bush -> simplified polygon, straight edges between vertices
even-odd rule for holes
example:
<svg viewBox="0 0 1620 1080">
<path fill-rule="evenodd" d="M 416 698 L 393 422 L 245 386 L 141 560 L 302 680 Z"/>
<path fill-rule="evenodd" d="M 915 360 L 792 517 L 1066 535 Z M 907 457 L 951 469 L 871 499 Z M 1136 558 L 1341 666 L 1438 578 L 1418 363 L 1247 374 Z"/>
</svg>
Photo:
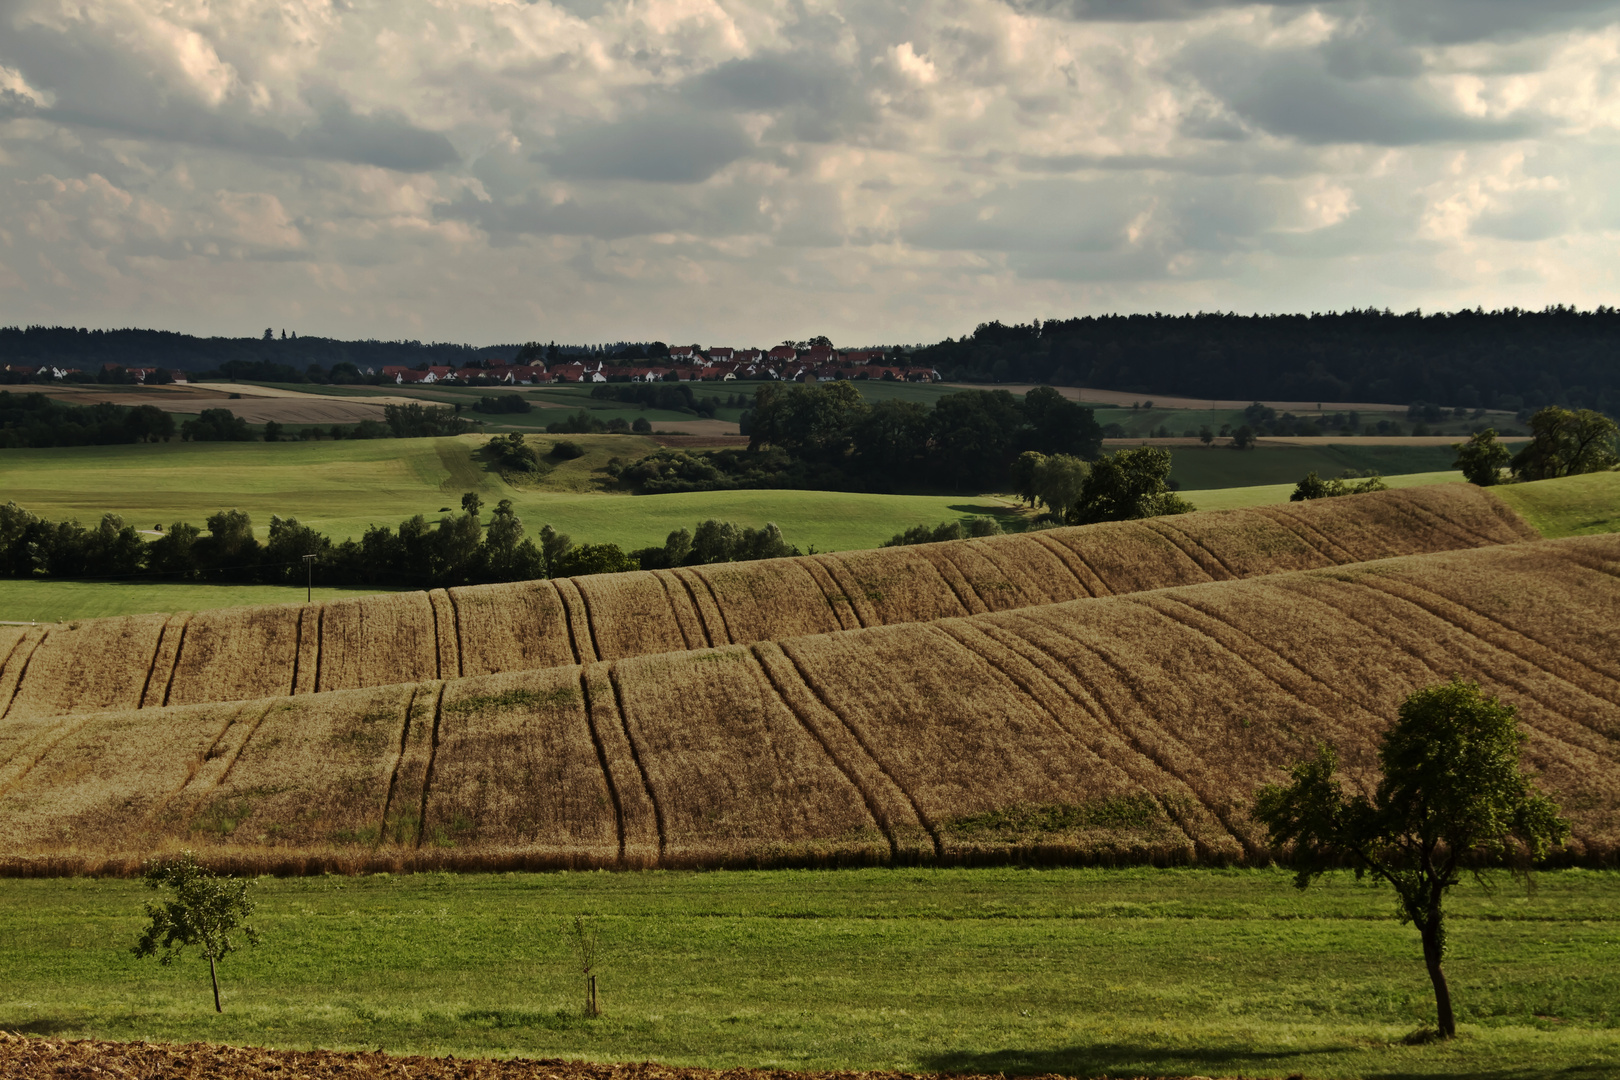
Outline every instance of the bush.
<svg viewBox="0 0 1620 1080">
<path fill-rule="evenodd" d="M 490 414 L 519 414 L 531 412 L 533 407 L 529 400 L 516 393 L 506 393 L 497 395 L 481 396 L 473 407 L 474 411 Z"/>
<path fill-rule="evenodd" d="M 577 459 L 585 455 L 587 451 L 583 445 L 569 440 L 561 440 L 553 444 L 550 455 L 561 460 L 572 460 Z"/>
</svg>

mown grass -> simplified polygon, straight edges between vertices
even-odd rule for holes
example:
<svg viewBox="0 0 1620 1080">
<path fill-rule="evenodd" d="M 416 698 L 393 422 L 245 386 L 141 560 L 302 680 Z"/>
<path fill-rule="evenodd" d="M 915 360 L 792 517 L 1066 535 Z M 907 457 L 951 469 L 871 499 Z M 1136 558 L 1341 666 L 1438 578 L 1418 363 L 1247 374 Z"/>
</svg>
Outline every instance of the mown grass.
<svg viewBox="0 0 1620 1080">
<path fill-rule="evenodd" d="M 163 444 L 0 451 L 0 492 L 42 517 L 93 521 L 109 510 L 144 529 L 182 519 L 198 524 L 222 506 L 248 510 L 263 537 L 272 514 L 295 517 L 337 539 L 360 536 L 369 524 L 394 525 L 417 512 L 434 521 L 447 506 L 459 512 L 460 493 L 475 489 L 488 504 L 510 497 L 532 533 L 547 522 L 581 541 L 617 543 L 627 549 L 662 542 L 670 530 L 714 516 L 756 528 L 773 520 L 800 549 L 837 550 L 875 546 L 907 526 L 1005 509 L 1003 502 L 968 496 L 886 495 L 805 491 L 737 491 L 639 497 L 598 491 L 601 470 L 610 456 L 637 457 L 654 449 L 652 441 L 632 436 L 569 436 L 587 448 L 586 457 L 559 463 L 536 484 L 513 488 L 474 455 L 487 439 L 468 435 L 460 438 L 269 444 Z"/>
<path fill-rule="evenodd" d="M 146 892 L 133 880 L 0 880 L 0 1027 L 41 1034 L 485 1055 L 560 1056 L 718 1066 L 938 1069 L 984 1072 L 1359 1076 L 1611 1076 L 1619 1067 L 1620 875 L 1577 871 L 1543 875 L 1534 894 L 1508 882 L 1493 896 L 1470 884 L 1455 893 L 1449 964 L 1463 1033 L 1453 1045 L 1405 1046 L 1402 1038 L 1430 1021 L 1432 1004 L 1414 933 L 1393 918 L 1390 894 L 1344 873 L 1301 895 L 1278 870 L 1000 870 L 488 875 L 263 880 L 256 919 L 269 944 L 231 957 L 221 966 L 227 1012 L 214 1016 L 203 962 L 164 968 L 129 956 Z M 575 914 L 591 915 L 604 943 L 598 978 L 605 1016 L 586 1021 L 564 929 Z"/>
<path fill-rule="evenodd" d="M 1271 505 L 1288 502 L 1297 484 L 1296 480 L 1285 483 L 1184 491 L 1180 495 L 1200 510 L 1227 510 L 1254 506 Z M 1461 473 L 1452 471 L 1437 471 L 1385 476 L 1384 481 L 1391 488 L 1417 487 L 1433 484 L 1465 482 Z"/>
<path fill-rule="evenodd" d="M 1218 444 L 1210 447 L 1174 447 L 1172 477 L 1186 491 L 1287 484 L 1288 490 L 1308 472 L 1314 471 L 1324 478 L 1337 477 L 1347 470 L 1376 471 L 1388 476 L 1450 471 L 1457 455 L 1449 446 L 1357 445 L 1352 439 L 1315 445 L 1264 446 L 1242 451 Z"/>
<path fill-rule="evenodd" d="M 234 606 L 306 602 L 306 586 L 251 586 L 169 583 L 145 583 L 0 579 L 0 621 L 50 622 L 121 615 L 173 611 L 201 611 Z M 312 590 L 315 603 L 394 590 L 376 587 L 358 590 L 319 588 Z"/>
<path fill-rule="evenodd" d="M 1528 483 L 1502 485 L 1491 489 L 1548 538 L 1605 533 L 1620 531 L 1620 471 L 1609 471 Z"/>
</svg>

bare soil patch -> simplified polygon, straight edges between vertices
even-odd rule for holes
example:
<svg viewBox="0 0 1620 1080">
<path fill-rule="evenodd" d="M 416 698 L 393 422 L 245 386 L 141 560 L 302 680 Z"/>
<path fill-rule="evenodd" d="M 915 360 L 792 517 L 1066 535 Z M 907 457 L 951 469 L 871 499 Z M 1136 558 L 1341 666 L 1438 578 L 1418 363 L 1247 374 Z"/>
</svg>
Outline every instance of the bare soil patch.
<svg viewBox="0 0 1620 1080">
<path fill-rule="evenodd" d="M 908 1074 L 884 1072 L 793 1072 L 765 1069 L 714 1070 L 665 1066 L 652 1062 L 609 1064 L 553 1059 L 464 1059 L 398 1055 L 373 1052 L 296 1051 L 196 1043 L 185 1045 L 29 1038 L 0 1032 L 0 1079 L 37 1080 L 47 1077 L 104 1077 L 113 1080 L 152 1080 L 182 1076 L 192 1080 L 305 1080 L 395 1078 L 413 1080 L 945 1080 L 946 1074 Z M 962 1077 L 958 1080 L 986 1080 L 990 1078 Z"/>
</svg>

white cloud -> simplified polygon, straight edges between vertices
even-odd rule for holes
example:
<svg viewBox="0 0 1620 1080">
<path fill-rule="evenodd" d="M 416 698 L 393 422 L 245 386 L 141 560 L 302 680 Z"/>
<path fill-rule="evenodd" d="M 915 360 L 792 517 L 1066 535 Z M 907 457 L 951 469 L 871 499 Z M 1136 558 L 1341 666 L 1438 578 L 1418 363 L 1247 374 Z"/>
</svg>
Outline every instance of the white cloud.
<svg viewBox="0 0 1620 1080">
<path fill-rule="evenodd" d="M 0 0 L 0 218 L 8 227 L 0 294 L 5 321 L 164 325 L 206 332 L 246 332 L 274 320 L 310 333 L 500 340 L 646 338 L 755 341 L 826 330 L 842 341 L 928 340 L 989 318 L 1018 319 L 1117 309 L 1289 309 L 1607 302 L 1620 198 L 1610 194 L 1620 119 L 1620 0 L 1292 0 L 1269 6 L 1213 0 L 964 0 L 908 6 L 877 0 L 290 0 L 269 6 L 245 0 Z"/>
</svg>

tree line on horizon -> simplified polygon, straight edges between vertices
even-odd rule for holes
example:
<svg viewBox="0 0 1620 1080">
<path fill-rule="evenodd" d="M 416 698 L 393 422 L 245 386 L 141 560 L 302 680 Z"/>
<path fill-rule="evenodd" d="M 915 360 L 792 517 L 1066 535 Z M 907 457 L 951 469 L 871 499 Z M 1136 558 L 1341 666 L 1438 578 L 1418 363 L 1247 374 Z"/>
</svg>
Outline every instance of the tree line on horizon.
<svg viewBox="0 0 1620 1080">
<path fill-rule="evenodd" d="M 1181 395 L 1225 399 L 1395 403 L 1432 402 L 1451 408 L 1533 411 L 1551 404 L 1620 415 L 1620 371 L 1611 361 L 1620 345 L 1620 308 L 1551 306 L 1538 311 L 1516 309 L 1397 313 L 1374 309 L 1304 314 L 1239 315 L 1231 313 L 1100 315 L 1014 324 L 986 321 L 969 334 L 925 345 L 899 346 L 912 362 L 934 368 L 948 381 L 1079 386 L 1150 395 Z M 168 330 L 0 327 L 0 381 L 27 381 L 4 366 L 52 364 L 81 367 L 92 380 L 106 363 L 207 372 L 220 378 L 281 382 L 360 382 L 367 368 L 437 364 L 460 366 L 527 359 L 647 357 L 668 351 L 658 342 L 621 342 L 600 346 L 517 343 L 481 346 L 413 341 L 351 341 L 309 336 L 197 337 Z"/>
</svg>

